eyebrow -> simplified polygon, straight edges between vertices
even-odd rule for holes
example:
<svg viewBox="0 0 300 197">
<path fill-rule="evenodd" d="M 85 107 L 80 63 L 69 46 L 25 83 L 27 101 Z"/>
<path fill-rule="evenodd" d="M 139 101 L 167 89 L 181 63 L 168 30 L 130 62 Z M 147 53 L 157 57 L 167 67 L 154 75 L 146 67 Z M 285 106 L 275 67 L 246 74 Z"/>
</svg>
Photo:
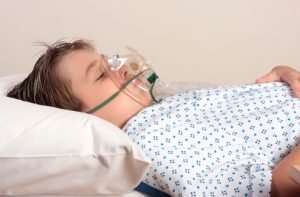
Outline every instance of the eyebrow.
<svg viewBox="0 0 300 197">
<path fill-rule="evenodd" d="M 89 72 L 90 72 L 91 68 L 97 65 L 97 60 L 95 60 L 91 62 L 87 67 L 85 71 L 85 75 L 86 77 Z"/>
</svg>

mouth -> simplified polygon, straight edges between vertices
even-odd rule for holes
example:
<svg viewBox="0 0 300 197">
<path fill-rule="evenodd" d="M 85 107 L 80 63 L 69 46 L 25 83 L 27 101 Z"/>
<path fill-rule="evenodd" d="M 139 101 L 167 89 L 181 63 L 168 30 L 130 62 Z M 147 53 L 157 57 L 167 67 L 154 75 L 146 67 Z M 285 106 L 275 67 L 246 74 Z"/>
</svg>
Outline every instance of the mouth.
<svg viewBox="0 0 300 197">
<path fill-rule="evenodd" d="M 141 78 L 138 78 L 133 81 L 133 82 L 135 86 L 146 92 L 147 92 L 149 88 L 148 87 L 146 81 Z"/>
</svg>

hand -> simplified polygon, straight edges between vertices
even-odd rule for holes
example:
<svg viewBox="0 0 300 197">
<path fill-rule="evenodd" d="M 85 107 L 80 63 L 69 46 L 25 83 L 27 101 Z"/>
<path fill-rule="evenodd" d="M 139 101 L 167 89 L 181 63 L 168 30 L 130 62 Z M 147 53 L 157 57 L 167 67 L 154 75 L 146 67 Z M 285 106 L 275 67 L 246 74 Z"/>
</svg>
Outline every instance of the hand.
<svg viewBox="0 0 300 197">
<path fill-rule="evenodd" d="M 300 72 L 288 66 L 276 66 L 267 74 L 257 79 L 256 79 L 255 83 L 263 83 L 274 82 L 278 81 L 287 82 L 291 87 L 295 96 L 298 98 L 300 98 Z"/>
</svg>

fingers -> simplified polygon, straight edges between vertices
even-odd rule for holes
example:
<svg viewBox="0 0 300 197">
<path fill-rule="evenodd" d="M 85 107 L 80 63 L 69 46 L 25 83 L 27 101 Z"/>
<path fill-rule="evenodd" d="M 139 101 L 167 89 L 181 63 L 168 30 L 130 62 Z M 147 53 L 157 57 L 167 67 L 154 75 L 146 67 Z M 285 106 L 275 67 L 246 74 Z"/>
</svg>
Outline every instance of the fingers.
<svg viewBox="0 0 300 197">
<path fill-rule="evenodd" d="M 273 82 L 280 81 L 280 77 L 277 73 L 276 71 L 272 70 L 272 71 L 265 75 L 257 79 L 256 79 L 255 83 L 264 83 Z"/>
<path fill-rule="evenodd" d="M 288 66 L 277 66 L 273 68 L 272 71 L 265 75 L 257 79 L 256 79 L 255 83 L 262 83 L 275 82 L 280 81 L 288 83 L 291 86 L 293 93 L 295 97 L 300 98 L 300 72 Z"/>
<path fill-rule="evenodd" d="M 295 70 L 291 70 L 290 72 L 287 72 L 281 76 L 281 81 L 287 82 L 291 87 L 293 91 L 294 96 L 298 98 L 300 98 L 300 73 Z"/>
<path fill-rule="evenodd" d="M 292 87 L 294 95 L 296 96 L 294 97 L 300 98 L 300 81 L 298 80 L 294 86 L 295 87 Z"/>
<path fill-rule="evenodd" d="M 295 76 L 294 80 L 292 80 L 289 82 L 288 82 L 290 85 L 293 91 L 295 97 L 300 98 L 300 75 L 298 72 L 298 77 L 296 78 Z"/>
</svg>

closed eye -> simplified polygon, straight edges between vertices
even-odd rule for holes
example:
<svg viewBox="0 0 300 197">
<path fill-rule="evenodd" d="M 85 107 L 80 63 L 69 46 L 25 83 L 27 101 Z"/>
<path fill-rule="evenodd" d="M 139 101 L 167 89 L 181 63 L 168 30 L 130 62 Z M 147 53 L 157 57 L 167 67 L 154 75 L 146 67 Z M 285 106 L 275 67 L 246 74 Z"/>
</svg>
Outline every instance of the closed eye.
<svg viewBox="0 0 300 197">
<path fill-rule="evenodd" d="M 104 76 L 104 72 L 101 72 L 100 76 L 95 80 L 99 80 L 103 78 Z"/>
</svg>

